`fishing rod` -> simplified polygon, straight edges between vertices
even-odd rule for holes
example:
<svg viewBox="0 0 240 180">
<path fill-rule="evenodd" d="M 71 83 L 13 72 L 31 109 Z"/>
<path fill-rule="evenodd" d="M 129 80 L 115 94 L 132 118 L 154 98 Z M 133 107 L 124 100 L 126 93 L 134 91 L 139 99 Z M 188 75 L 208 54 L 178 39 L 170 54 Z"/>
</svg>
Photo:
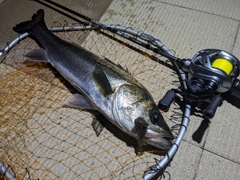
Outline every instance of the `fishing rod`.
<svg viewBox="0 0 240 180">
<path fill-rule="evenodd" d="M 66 11 L 83 19 L 102 29 L 105 29 L 111 31 L 116 34 L 122 37 L 135 43 L 163 56 L 166 57 L 171 60 L 177 60 L 172 52 L 163 44 L 162 44 L 160 40 L 158 40 L 150 35 L 142 32 L 136 31 L 130 28 L 123 27 L 118 25 L 113 25 L 103 24 L 82 14 L 72 10 L 68 8 L 50 0 L 33 0 L 48 7 L 55 10 L 56 11 L 65 14 L 63 15 L 67 14 L 54 7 L 49 5 L 49 4 L 51 4 Z M 142 40 L 148 41 L 150 43 L 158 47 L 154 48 L 148 44 L 131 37 L 126 34 L 127 33 L 134 35 Z M 48 4 L 47 4 L 41 1 L 44 1 L 48 3 L 50 3 Z M 69 15 L 66 16 L 70 17 Z"/>
</svg>

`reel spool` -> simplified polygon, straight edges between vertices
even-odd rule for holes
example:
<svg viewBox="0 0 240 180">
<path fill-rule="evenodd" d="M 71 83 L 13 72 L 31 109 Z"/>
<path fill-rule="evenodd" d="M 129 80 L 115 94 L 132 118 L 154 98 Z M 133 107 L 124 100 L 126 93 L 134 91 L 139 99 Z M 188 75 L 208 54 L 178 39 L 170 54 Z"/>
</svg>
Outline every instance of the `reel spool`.
<svg viewBox="0 0 240 180">
<path fill-rule="evenodd" d="M 212 67 L 223 71 L 224 72 L 228 75 L 230 75 L 231 71 L 232 73 L 233 68 L 233 64 L 227 59 L 222 58 L 218 58 L 214 60 L 212 64 Z"/>
</svg>

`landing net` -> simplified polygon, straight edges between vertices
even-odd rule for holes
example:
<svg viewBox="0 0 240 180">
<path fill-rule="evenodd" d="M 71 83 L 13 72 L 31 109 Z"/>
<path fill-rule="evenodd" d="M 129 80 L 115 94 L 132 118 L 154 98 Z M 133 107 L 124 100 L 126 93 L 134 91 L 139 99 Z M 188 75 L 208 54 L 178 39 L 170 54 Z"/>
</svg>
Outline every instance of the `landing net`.
<svg viewBox="0 0 240 180">
<path fill-rule="evenodd" d="M 107 123 L 105 128 L 98 137 L 92 128 L 91 123 L 94 116 L 91 112 L 71 108 L 64 106 L 64 101 L 71 93 L 75 91 L 73 87 L 62 78 L 50 65 L 45 63 L 27 62 L 23 55 L 30 51 L 39 47 L 31 38 L 26 38 L 19 41 L 7 54 L 5 59 L 0 65 L 0 122 L 0 178 L 27 179 L 141 179 L 143 175 L 153 171 L 156 165 L 167 154 L 155 148 L 149 146 L 145 147 L 143 152 L 137 152 L 137 141 L 126 135 L 111 124 Z M 81 45 L 96 54 L 107 58 L 117 64 L 119 64 L 148 89 L 157 103 L 169 89 L 179 86 L 179 79 L 174 68 L 169 60 L 133 42 L 127 40 L 110 31 L 98 28 L 70 31 L 79 25 L 74 24 L 71 28 L 60 32 L 55 32 L 55 34 L 65 40 Z M 183 114 L 179 104 L 174 102 L 168 112 L 162 112 L 167 123 L 171 128 L 177 138 Z M 131 35 L 131 37 L 137 39 L 137 36 Z M 54 28 L 60 24 L 53 24 Z"/>
</svg>

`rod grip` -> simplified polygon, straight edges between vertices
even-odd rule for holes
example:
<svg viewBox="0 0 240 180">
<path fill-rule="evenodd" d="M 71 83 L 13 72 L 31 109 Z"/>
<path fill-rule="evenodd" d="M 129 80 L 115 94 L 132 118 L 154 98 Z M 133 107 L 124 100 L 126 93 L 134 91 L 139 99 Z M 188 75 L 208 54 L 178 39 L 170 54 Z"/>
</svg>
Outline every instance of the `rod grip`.
<svg viewBox="0 0 240 180">
<path fill-rule="evenodd" d="M 175 99 L 176 95 L 175 91 L 174 90 L 171 90 L 167 91 L 167 92 L 163 98 L 159 101 L 158 105 L 159 109 L 164 110 L 162 111 L 167 111 L 169 108 L 174 99 Z"/>
<path fill-rule="evenodd" d="M 209 118 L 213 118 L 214 116 L 218 106 L 222 103 L 223 98 L 219 95 L 215 95 L 212 100 L 210 104 L 208 106 L 203 112 L 205 116 Z"/>
</svg>

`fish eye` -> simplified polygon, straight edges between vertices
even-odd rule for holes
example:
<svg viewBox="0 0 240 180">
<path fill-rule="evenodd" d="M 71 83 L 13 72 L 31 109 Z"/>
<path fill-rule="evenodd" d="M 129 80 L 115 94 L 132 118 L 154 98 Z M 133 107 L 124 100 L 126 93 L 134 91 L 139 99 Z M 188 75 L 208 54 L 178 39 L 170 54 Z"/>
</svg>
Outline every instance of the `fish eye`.
<svg viewBox="0 0 240 180">
<path fill-rule="evenodd" d="M 154 125 L 158 123 L 160 119 L 160 118 L 159 114 L 155 113 L 150 117 L 151 122 L 154 124 Z"/>
</svg>

